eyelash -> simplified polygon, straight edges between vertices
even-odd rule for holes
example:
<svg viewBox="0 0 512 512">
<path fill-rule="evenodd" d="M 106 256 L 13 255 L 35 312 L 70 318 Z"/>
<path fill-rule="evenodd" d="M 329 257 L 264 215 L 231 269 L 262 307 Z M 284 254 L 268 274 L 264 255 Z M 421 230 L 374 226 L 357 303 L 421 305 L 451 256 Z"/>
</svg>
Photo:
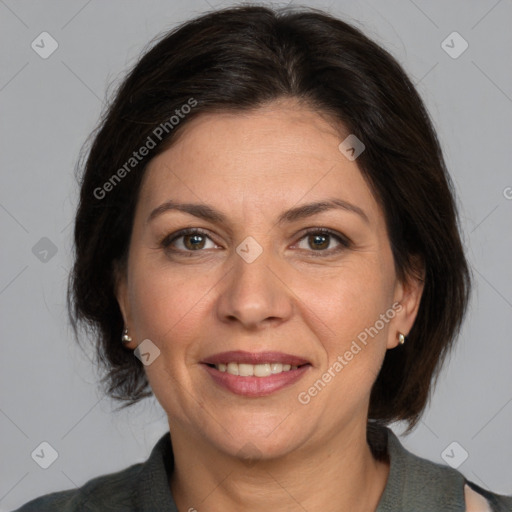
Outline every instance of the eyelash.
<svg viewBox="0 0 512 512">
<path fill-rule="evenodd" d="M 336 232 L 326 228 L 310 228 L 306 230 L 298 241 L 299 242 L 309 235 L 314 234 L 328 235 L 334 238 L 341 245 L 336 248 L 328 250 L 321 250 L 317 251 L 311 250 L 306 252 L 311 252 L 314 257 L 323 257 L 330 256 L 350 247 L 351 247 L 351 241 L 347 238 Z M 166 236 L 160 243 L 160 246 L 168 252 L 191 255 L 195 252 L 203 252 L 200 248 L 196 251 L 170 248 L 172 243 L 182 237 L 189 235 L 201 235 L 206 237 L 215 243 L 211 238 L 206 231 L 199 228 L 187 228 Z"/>
</svg>

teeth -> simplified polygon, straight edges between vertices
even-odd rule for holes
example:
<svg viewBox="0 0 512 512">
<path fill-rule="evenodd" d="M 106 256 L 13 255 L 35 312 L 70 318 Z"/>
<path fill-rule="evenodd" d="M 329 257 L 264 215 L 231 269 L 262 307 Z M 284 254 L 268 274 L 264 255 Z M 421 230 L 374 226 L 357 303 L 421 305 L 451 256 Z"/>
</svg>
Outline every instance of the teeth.
<svg viewBox="0 0 512 512">
<path fill-rule="evenodd" d="M 239 368 L 237 363 L 229 363 L 227 366 L 227 372 L 234 375 L 239 375 Z"/>
<path fill-rule="evenodd" d="M 247 376 L 266 377 L 272 374 L 277 374 L 286 371 L 298 369 L 298 366 L 291 366 L 290 364 L 272 363 L 268 363 L 252 365 L 252 364 L 230 362 L 227 365 L 222 363 L 215 366 L 216 369 L 222 372 L 226 372 L 233 375 L 242 376 Z"/>
</svg>

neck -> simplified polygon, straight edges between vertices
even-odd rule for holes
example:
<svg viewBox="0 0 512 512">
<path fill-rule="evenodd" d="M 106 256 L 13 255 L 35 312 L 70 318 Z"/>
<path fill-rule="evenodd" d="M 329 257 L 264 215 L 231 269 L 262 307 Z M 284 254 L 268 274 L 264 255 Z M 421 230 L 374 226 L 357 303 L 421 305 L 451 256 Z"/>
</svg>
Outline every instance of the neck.
<svg viewBox="0 0 512 512">
<path fill-rule="evenodd" d="M 389 463 L 375 460 L 366 441 L 366 428 L 353 428 L 337 435 L 328 443 L 311 443 L 277 459 L 242 460 L 220 451 L 210 444 L 205 443 L 204 438 L 195 437 L 173 424 L 171 437 L 175 464 L 170 480 L 170 488 L 179 511 L 218 512 L 284 510 L 321 512 L 374 512 L 384 491 L 389 473 Z"/>
</svg>

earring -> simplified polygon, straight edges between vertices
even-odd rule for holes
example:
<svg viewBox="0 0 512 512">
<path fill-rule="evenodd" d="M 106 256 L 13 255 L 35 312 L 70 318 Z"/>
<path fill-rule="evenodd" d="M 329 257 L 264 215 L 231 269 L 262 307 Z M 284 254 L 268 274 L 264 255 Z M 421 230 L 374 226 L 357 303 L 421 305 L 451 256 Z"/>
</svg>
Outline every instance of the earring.
<svg viewBox="0 0 512 512">
<path fill-rule="evenodd" d="M 128 331 L 126 327 L 123 332 L 122 338 L 122 342 L 123 344 L 127 344 L 131 342 L 132 340 L 132 338 L 128 335 Z"/>
<path fill-rule="evenodd" d="M 404 344 L 406 339 L 405 335 L 399 332 L 398 335 L 398 339 L 400 344 L 402 345 Z"/>
</svg>

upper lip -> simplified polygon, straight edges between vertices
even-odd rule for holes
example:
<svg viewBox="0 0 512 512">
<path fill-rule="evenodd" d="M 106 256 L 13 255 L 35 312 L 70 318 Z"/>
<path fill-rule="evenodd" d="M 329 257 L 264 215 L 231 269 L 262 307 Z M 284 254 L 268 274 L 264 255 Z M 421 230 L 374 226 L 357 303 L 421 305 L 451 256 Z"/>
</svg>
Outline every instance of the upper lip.
<svg viewBox="0 0 512 512">
<path fill-rule="evenodd" d="M 201 363 L 210 364 L 226 364 L 232 362 L 238 363 L 253 364 L 274 363 L 289 364 L 293 366 L 298 366 L 306 364 L 311 364 L 306 359 L 293 355 L 280 352 L 270 351 L 254 353 L 238 350 L 236 351 L 229 351 L 215 354 L 204 359 Z"/>
</svg>

